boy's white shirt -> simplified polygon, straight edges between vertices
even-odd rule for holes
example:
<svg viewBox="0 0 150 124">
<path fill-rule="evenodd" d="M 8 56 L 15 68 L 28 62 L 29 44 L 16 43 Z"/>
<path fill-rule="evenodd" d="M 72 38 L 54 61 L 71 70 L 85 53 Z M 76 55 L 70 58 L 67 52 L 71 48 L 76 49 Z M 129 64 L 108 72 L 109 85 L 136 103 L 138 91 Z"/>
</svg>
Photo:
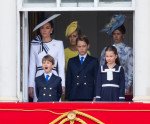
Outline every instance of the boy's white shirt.
<svg viewBox="0 0 150 124">
<path fill-rule="evenodd" d="M 44 75 L 46 79 L 46 75 L 48 75 L 49 75 L 48 80 L 51 78 L 52 74 L 52 72 L 51 72 L 48 74 L 46 74 L 44 71 Z"/>
<path fill-rule="evenodd" d="M 81 62 L 81 57 L 85 57 L 84 58 L 83 61 L 84 61 L 87 55 L 87 53 L 83 56 L 81 56 L 79 53 L 79 58 Z"/>
</svg>

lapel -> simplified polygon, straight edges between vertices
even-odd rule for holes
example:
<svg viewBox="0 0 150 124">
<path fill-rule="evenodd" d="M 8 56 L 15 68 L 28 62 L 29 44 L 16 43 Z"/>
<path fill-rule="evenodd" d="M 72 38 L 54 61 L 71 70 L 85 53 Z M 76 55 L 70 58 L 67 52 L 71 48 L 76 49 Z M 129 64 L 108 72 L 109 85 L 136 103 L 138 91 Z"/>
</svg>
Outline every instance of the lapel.
<svg viewBox="0 0 150 124">
<path fill-rule="evenodd" d="M 55 77 L 53 73 L 52 75 L 48 81 L 47 84 L 51 84 L 54 83 Z"/>
<path fill-rule="evenodd" d="M 79 68 L 81 65 L 81 61 L 80 63 L 79 55 L 75 57 L 75 61 Z"/>
<path fill-rule="evenodd" d="M 47 83 L 44 73 L 41 75 L 41 82 L 45 84 Z"/>
<path fill-rule="evenodd" d="M 55 79 L 55 77 L 53 73 L 52 75 L 48 81 L 47 83 L 45 76 L 44 77 L 44 73 L 41 78 L 43 84 L 46 86 L 53 83 Z"/>
<path fill-rule="evenodd" d="M 80 62 L 79 57 L 78 55 L 78 59 L 80 66 L 79 67 L 78 74 L 85 68 L 86 68 L 91 59 L 91 58 L 87 53 L 87 55 L 82 65 Z"/>
</svg>

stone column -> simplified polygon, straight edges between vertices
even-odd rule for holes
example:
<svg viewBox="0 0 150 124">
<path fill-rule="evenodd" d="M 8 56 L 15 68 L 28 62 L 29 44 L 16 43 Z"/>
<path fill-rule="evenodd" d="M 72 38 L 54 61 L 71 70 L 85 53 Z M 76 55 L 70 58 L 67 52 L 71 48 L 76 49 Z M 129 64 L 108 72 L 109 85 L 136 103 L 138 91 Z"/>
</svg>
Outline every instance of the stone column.
<svg viewBox="0 0 150 124">
<path fill-rule="evenodd" d="M 17 54 L 17 15 L 17 4 L 16 0 L 4 0 L 0 2 L 0 102 L 16 102 L 18 101 L 17 94 Z"/>
<path fill-rule="evenodd" d="M 136 102 L 150 102 L 150 12 L 150 0 L 136 0 L 135 19 L 135 23 L 134 27 L 135 31 L 134 49 L 135 55 L 134 53 L 135 58 L 134 67 L 135 68 L 134 75 L 135 76 L 134 81 L 134 96 L 133 100 Z"/>
</svg>

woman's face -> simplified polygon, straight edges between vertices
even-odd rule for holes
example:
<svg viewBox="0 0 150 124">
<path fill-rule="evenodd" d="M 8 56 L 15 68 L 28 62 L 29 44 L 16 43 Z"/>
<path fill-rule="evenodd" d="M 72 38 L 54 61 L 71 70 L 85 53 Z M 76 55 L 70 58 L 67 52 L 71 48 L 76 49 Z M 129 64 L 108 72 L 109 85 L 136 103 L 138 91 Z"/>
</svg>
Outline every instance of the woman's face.
<svg viewBox="0 0 150 124">
<path fill-rule="evenodd" d="M 40 27 L 40 32 L 42 36 L 42 38 L 50 37 L 51 32 L 52 34 L 53 29 L 50 24 L 51 23 L 48 23 L 44 24 L 44 25 Z"/>
<path fill-rule="evenodd" d="M 116 30 L 113 32 L 113 36 L 112 34 L 114 42 L 117 43 L 117 44 L 122 42 L 123 35 L 122 32 L 118 31 L 120 30 Z"/>
<path fill-rule="evenodd" d="M 78 34 L 77 31 L 73 32 L 69 37 L 69 42 L 71 46 L 77 45 L 76 44 L 76 39 L 78 38 Z"/>
</svg>

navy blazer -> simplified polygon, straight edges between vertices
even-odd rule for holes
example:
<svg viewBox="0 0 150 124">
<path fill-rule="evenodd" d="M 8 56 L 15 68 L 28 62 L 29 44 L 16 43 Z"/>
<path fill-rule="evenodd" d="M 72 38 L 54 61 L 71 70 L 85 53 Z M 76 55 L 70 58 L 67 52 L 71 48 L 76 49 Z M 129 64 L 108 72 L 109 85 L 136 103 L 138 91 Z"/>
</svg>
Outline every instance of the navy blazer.
<svg viewBox="0 0 150 124">
<path fill-rule="evenodd" d="M 82 100 L 80 101 L 88 100 L 92 100 L 95 95 L 95 85 L 99 64 L 97 59 L 87 54 L 87 56 L 84 61 L 83 64 L 81 64 L 79 59 L 79 55 L 73 58 L 69 59 L 67 70 L 66 83 L 66 99 L 71 101 L 71 100 L 75 101 L 76 100 Z"/>
<path fill-rule="evenodd" d="M 38 102 L 44 102 L 55 101 L 59 101 L 60 98 L 62 94 L 61 78 L 53 74 L 52 75 L 49 80 L 48 82 L 47 82 L 45 77 L 43 73 L 41 76 L 35 78 L 36 88 L 36 93 L 38 100 Z"/>
</svg>

